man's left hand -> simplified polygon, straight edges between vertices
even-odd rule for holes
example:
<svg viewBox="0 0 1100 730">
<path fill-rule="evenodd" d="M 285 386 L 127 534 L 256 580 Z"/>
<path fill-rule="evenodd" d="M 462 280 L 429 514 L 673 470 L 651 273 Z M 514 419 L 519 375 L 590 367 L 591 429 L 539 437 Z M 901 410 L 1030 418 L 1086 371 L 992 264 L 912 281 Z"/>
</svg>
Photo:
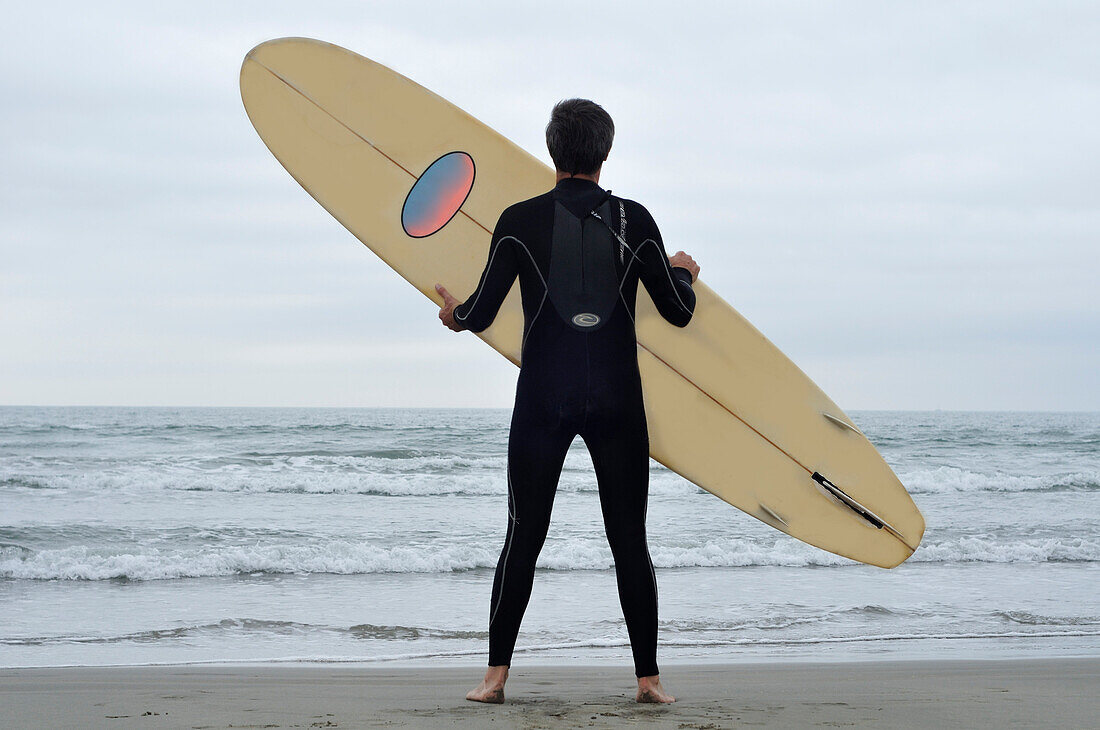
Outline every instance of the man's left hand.
<svg viewBox="0 0 1100 730">
<path fill-rule="evenodd" d="M 443 306 L 439 312 L 439 317 L 443 324 L 453 331 L 459 332 L 465 329 L 454 320 L 453 313 L 454 308 L 461 303 L 451 295 L 445 287 L 437 283 L 435 286 L 436 291 L 443 297 Z"/>
<path fill-rule="evenodd" d="M 692 284 L 696 281 L 700 272 L 700 268 L 691 256 L 682 251 L 678 251 L 676 254 L 669 257 L 670 266 L 674 267 L 679 266 L 687 269 L 692 277 Z"/>
</svg>

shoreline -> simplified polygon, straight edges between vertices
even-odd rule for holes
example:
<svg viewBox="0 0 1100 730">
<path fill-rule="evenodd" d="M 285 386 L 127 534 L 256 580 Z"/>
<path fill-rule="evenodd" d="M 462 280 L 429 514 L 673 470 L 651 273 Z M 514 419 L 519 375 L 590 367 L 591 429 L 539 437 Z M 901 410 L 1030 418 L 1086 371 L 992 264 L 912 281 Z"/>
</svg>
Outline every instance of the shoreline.
<svg viewBox="0 0 1100 730">
<path fill-rule="evenodd" d="M 12 672 L 55 670 L 231 668 L 235 669 L 295 667 L 361 669 L 368 672 L 388 670 L 416 672 L 424 669 L 457 671 L 470 669 L 472 660 L 483 661 L 486 653 L 483 649 L 464 654 L 427 655 L 412 657 L 362 659 L 357 657 L 283 657 L 256 659 L 221 659 L 98 664 L 0 665 L 0 677 Z M 660 666 L 667 671 L 716 667 L 749 669 L 764 666 L 832 667 L 841 665 L 915 664 L 931 661 L 941 664 L 950 664 L 962 662 L 985 663 L 1063 661 L 1100 661 L 1100 651 L 1059 654 L 1025 651 L 1003 656 L 984 654 L 969 657 L 949 656 L 934 660 L 912 655 L 892 653 L 873 658 L 850 655 L 833 658 L 744 654 L 734 659 L 727 657 L 681 659 L 667 656 L 659 659 Z M 630 665 L 630 656 L 586 657 L 523 656 L 523 648 L 516 648 L 519 668 L 532 671 L 541 670 L 574 669 L 612 672 Z"/>
<path fill-rule="evenodd" d="M 679 701 L 669 706 L 638 705 L 633 701 L 634 677 L 628 666 L 519 665 L 511 673 L 503 706 L 467 702 L 463 695 L 481 679 L 483 665 L 418 668 L 353 664 L 212 664 L 0 669 L 0 726 L 11 727 L 452 727 L 456 725 L 510 727 L 615 727 L 635 722 L 658 728 L 719 728 L 747 724 L 781 727 L 836 726 L 911 728 L 938 727 L 1100 727 L 1100 657 L 1075 658 L 746 663 L 742 664 L 665 664 L 661 679 Z"/>
</svg>

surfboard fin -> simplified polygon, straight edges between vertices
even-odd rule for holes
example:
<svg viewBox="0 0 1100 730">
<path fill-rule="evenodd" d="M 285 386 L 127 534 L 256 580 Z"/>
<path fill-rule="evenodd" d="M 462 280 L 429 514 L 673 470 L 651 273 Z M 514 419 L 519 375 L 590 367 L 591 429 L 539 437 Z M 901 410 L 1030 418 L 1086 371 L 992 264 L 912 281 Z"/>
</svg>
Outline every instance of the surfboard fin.
<svg viewBox="0 0 1100 730">
<path fill-rule="evenodd" d="M 759 504 L 759 510 L 760 514 L 756 515 L 773 526 L 785 531 L 789 526 L 786 520 L 781 517 L 775 512 L 763 504 Z"/>
<path fill-rule="evenodd" d="M 840 418 L 822 411 L 821 415 L 826 419 L 833 424 L 851 431 L 859 435 L 863 436 L 862 432 L 851 424 Z"/>
</svg>

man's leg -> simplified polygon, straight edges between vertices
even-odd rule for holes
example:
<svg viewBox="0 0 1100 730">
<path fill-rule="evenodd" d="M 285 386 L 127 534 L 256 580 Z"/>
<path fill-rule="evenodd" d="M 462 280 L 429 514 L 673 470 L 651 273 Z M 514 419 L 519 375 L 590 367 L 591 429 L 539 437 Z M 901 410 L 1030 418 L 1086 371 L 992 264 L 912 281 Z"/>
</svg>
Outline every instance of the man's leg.
<svg viewBox="0 0 1100 730">
<path fill-rule="evenodd" d="M 656 659 L 657 635 L 657 589 L 655 576 L 647 546 L 645 524 L 647 503 L 649 468 L 648 439 L 644 411 L 639 407 L 589 419 L 583 437 L 592 457 L 597 478 L 606 533 L 614 558 L 619 595 L 631 643 L 637 677 L 647 677 L 659 674 Z"/>
<path fill-rule="evenodd" d="M 521 621 L 530 597 L 537 558 L 545 540 L 551 516 L 553 502 L 564 459 L 575 433 L 558 424 L 548 425 L 528 415 L 518 403 L 510 429 L 508 453 L 508 500 L 509 518 L 506 539 L 497 565 L 490 606 L 489 641 L 489 666 L 504 666 L 510 664 Z"/>
<path fill-rule="evenodd" d="M 465 696 L 468 700 L 495 703 L 504 702 L 503 690 L 522 618 L 531 594 L 536 560 L 544 542 L 550 521 L 554 497 L 564 458 L 576 433 L 559 426 L 547 426 L 525 408 L 521 399 L 514 410 L 509 437 L 508 462 L 508 525 L 506 539 L 496 569 L 490 605 L 489 644 L 489 667 L 481 684 Z"/>
</svg>

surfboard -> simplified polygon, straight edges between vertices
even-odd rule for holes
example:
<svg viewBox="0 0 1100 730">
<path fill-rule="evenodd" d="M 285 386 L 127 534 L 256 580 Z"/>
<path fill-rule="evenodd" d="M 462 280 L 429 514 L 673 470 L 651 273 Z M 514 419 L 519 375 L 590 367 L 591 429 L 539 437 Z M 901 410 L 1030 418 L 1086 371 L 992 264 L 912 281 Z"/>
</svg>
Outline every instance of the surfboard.
<svg viewBox="0 0 1100 730">
<path fill-rule="evenodd" d="M 313 39 L 285 38 L 262 43 L 248 53 L 240 71 L 241 94 L 248 117 L 270 151 L 303 188 L 384 262 L 438 306 L 443 304 L 433 285 L 442 281 L 460 301 L 474 291 L 485 264 L 492 230 L 500 213 L 512 203 L 547 192 L 555 184 L 554 170 L 461 109 L 391 69 L 344 48 Z M 693 320 L 682 330 L 666 323 L 643 288 L 639 288 L 636 323 L 639 361 L 652 458 L 707 491 L 761 521 L 804 542 L 863 563 L 892 568 L 907 559 L 921 542 L 925 521 L 903 485 L 863 432 L 809 377 L 702 280 L 695 282 L 696 306 Z M 523 318 L 517 282 L 491 326 L 477 336 L 519 366 Z"/>
</svg>

